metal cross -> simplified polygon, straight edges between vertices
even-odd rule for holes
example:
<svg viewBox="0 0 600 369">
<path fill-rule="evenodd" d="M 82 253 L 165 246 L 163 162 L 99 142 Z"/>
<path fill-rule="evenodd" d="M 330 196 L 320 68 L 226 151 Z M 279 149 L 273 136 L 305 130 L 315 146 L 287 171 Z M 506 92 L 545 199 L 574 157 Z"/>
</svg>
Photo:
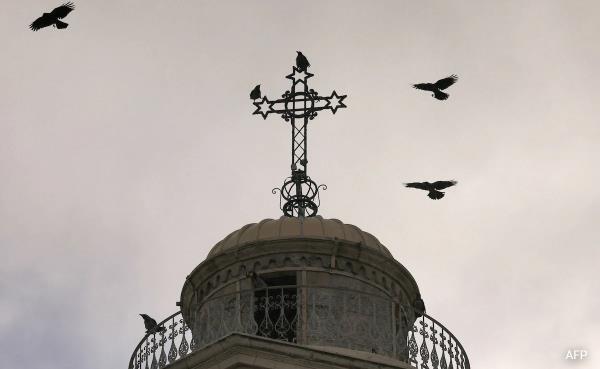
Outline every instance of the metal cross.
<svg viewBox="0 0 600 369">
<path fill-rule="evenodd" d="M 272 113 L 279 114 L 286 122 L 290 122 L 292 127 L 292 156 L 291 167 L 292 175 L 285 180 L 282 187 L 273 189 L 273 193 L 280 192 L 280 207 L 286 216 L 294 216 L 303 217 L 316 215 L 320 204 L 319 193 L 320 188 L 326 189 L 326 185 L 318 185 L 307 176 L 307 129 L 308 121 L 314 119 L 319 111 L 328 110 L 335 114 L 338 109 L 347 107 L 343 102 L 347 95 L 338 95 L 335 90 L 327 97 L 319 96 L 317 92 L 308 87 L 307 81 L 313 74 L 293 66 L 293 72 L 285 77 L 293 81 L 291 89 L 285 92 L 280 99 L 270 100 L 265 96 L 258 101 L 253 102 L 257 109 L 252 114 L 259 114 L 265 119 Z"/>
</svg>

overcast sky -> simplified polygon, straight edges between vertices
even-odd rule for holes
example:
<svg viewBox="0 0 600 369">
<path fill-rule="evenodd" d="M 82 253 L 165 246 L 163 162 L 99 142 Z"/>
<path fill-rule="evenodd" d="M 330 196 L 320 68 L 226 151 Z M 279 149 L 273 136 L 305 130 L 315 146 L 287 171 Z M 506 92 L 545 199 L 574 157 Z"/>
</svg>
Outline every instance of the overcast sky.
<svg viewBox="0 0 600 369">
<path fill-rule="evenodd" d="M 290 172 L 290 128 L 280 118 L 255 116 L 248 93 L 259 82 L 265 95 L 276 98 L 290 86 L 286 78 L 300 49 L 311 61 L 311 86 L 325 96 L 334 89 L 347 95 L 347 109 L 320 114 L 309 126 L 309 175 L 330 188 L 321 194 L 321 215 L 356 225 L 378 237 L 417 280 L 430 315 L 444 323 L 464 345 L 474 369 L 597 368 L 600 362 L 600 173 L 598 163 L 600 156 L 600 5 L 594 0 L 412 1 L 187 1 L 130 0 L 76 1 L 77 8 L 65 20 L 70 27 L 32 32 L 27 27 L 36 17 L 60 4 L 51 0 L 3 1 L 0 14 L 0 341 L 2 368 L 87 369 L 126 368 L 131 352 L 143 334 L 142 311 L 160 320 L 174 312 L 184 279 L 218 240 L 247 223 L 280 216 L 277 197 L 270 193 Z M 403 181 L 453 179 L 459 182 L 441 201 L 432 201 L 421 191 L 402 188 Z M 433 81 L 454 73 L 461 77 L 444 103 L 410 87 L 412 83 Z M 591 357 L 577 364 L 563 359 L 568 348 L 588 348 Z"/>
</svg>

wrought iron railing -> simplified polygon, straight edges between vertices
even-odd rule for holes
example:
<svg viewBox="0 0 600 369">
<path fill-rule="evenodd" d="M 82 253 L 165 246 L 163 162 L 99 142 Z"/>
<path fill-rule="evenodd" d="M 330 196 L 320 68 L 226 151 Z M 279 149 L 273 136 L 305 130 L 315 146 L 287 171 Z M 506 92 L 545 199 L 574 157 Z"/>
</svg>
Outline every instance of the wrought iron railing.
<svg viewBox="0 0 600 369">
<path fill-rule="evenodd" d="M 129 366 L 130 369 L 152 369 L 163 368 L 168 364 L 172 363 L 186 356 L 192 351 L 198 348 L 192 336 L 191 331 L 185 322 L 180 312 L 176 312 L 158 324 L 162 329 L 153 330 L 158 333 L 147 334 L 139 343 L 136 347 L 130 359 Z"/>
<path fill-rule="evenodd" d="M 399 359 L 418 369 L 470 369 L 468 357 L 462 346 L 453 334 L 434 318 L 397 302 L 391 298 L 365 292 L 341 288 L 308 286 L 280 286 L 244 291 L 212 297 L 204 301 L 194 310 L 193 327 L 187 325 L 179 311 L 158 324 L 166 329 L 145 336 L 136 347 L 131 357 L 129 369 L 155 369 L 162 368 L 186 356 L 193 351 L 204 347 L 234 332 L 303 344 L 341 347 L 377 353 Z"/>
</svg>

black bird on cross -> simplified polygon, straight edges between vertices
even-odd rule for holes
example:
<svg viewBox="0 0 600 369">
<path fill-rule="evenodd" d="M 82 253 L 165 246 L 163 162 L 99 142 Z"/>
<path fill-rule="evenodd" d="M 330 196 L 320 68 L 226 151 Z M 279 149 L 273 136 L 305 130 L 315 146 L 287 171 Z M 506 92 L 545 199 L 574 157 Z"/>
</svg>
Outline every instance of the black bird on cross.
<svg viewBox="0 0 600 369">
<path fill-rule="evenodd" d="M 297 51 L 296 64 L 297 67 L 299 71 L 304 71 L 305 73 L 310 65 L 310 64 L 307 58 L 299 51 Z"/>
<path fill-rule="evenodd" d="M 259 84 L 251 91 L 250 95 L 250 99 L 255 100 L 259 99 L 261 97 L 260 84 Z"/>
</svg>

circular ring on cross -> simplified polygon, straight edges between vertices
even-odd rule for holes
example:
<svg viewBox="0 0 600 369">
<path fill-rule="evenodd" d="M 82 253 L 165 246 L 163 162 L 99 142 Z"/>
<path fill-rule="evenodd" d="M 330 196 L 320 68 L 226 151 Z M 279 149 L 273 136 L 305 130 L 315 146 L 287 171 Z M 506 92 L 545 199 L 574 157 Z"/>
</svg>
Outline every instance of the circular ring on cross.
<svg viewBox="0 0 600 369">
<path fill-rule="evenodd" d="M 289 116 L 296 118 L 303 118 L 309 116 L 309 114 L 314 108 L 314 100 L 313 96 L 309 93 L 301 92 L 295 92 L 292 94 L 287 94 L 285 102 L 285 109 Z"/>
</svg>

